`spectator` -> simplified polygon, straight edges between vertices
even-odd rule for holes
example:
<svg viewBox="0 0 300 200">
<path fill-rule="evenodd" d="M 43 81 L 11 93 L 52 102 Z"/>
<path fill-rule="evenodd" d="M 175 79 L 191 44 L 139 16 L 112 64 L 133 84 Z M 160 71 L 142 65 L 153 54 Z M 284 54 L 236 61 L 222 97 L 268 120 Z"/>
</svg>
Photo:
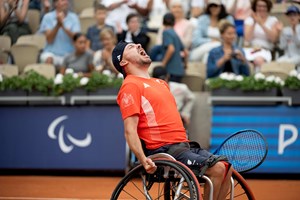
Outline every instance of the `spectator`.
<svg viewBox="0 0 300 200">
<path fill-rule="evenodd" d="M 239 37 L 243 37 L 244 33 L 244 20 L 249 17 L 251 16 L 251 11 L 252 13 L 251 6 L 251 0 L 242 0 L 244 1 L 236 0 L 222 0 L 223 5 L 225 5 L 227 12 L 234 17 L 237 34 Z M 242 43 L 241 41 L 241 45 L 242 47 Z"/>
<path fill-rule="evenodd" d="M 149 12 L 149 9 L 151 5 L 149 2 L 153 0 L 150 0 L 122 0 L 102 0 L 102 4 L 103 4 L 107 7 L 109 11 L 106 22 L 109 25 L 114 27 L 115 31 L 118 29 L 118 25 L 122 27 L 122 29 L 127 29 L 126 21 L 126 17 L 131 13 L 138 13 L 144 16 L 147 16 Z"/>
<path fill-rule="evenodd" d="M 163 41 L 162 45 L 164 50 L 162 62 L 162 66 L 165 67 L 167 71 L 170 76 L 170 81 L 179 82 L 181 82 L 181 80 L 185 73 L 184 64 L 185 66 L 185 64 L 183 60 L 185 60 L 185 54 L 183 58 L 181 55 L 181 52 L 185 52 L 183 53 L 186 54 L 184 47 L 180 39 L 174 30 L 175 19 L 173 14 L 169 13 L 167 13 L 166 15 L 165 13 L 163 20 L 163 24 L 165 28 L 163 32 Z"/>
<path fill-rule="evenodd" d="M 86 50 L 86 46 L 87 40 L 86 36 L 81 33 L 78 33 L 74 34 L 73 39 L 75 50 L 74 52 L 66 56 L 60 69 L 60 73 L 64 74 L 66 69 L 71 67 L 74 71 L 74 72 L 79 74 L 82 76 L 90 76 L 90 74 L 94 69 L 93 61 L 93 57 L 92 53 Z"/>
<path fill-rule="evenodd" d="M 239 20 L 244 20 L 249 17 L 251 16 L 251 0 L 244 0 L 242 1 L 238 0 L 222 0 L 222 2 L 226 9 L 227 13 L 228 13 L 234 17 L 234 19 Z"/>
<path fill-rule="evenodd" d="M 170 88 L 170 90 L 173 95 L 175 99 L 178 111 L 179 111 L 184 124 L 185 125 L 189 125 L 190 123 L 191 114 L 193 106 L 195 101 L 195 97 L 191 90 L 189 89 L 187 85 L 183 83 L 179 83 L 171 81 L 169 81 L 169 76 L 165 68 L 160 66 L 158 66 L 153 69 L 153 74 L 151 75 L 155 78 L 158 78 L 163 80 L 167 82 Z"/>
<path fill-rule="evenodd" d="M 299 25 L 300 17 L 300 12 L 299 8 L 293 5 L 287 8 L 286 15 L 288 17 L 290 26 L 285 27 L 281 32 L 280 41 L 279 47 L 284 50 L 284 55 L 278 58 L 277 61 L 280 62 L 290 62 L 296 64 L 294 65 L 300 64 L 300 23 Z"/>
<path fill-rule="evenodd" d="M 80 23 L 78 17 L 75 13 L 68 11 L 68 0 L 54 0 L 55 10 L 46 14 L 43 18 L 41 24 L 40 28 L 40 32 L 45 34 L 47 42 L 46 46 L 43 52 L 40 57 L 41 62 L 50 63 L 56 66 L 61 66 L 66 55 L 74 51 L 72 40 L 76 32 L 80 32 Z"/>
<path fill-rule="evenodd" d="M 119 26 L 117 35 L 118 41 L 123 41 L 137 43 L 141 44 L 144 49 L 147 49 L 150 39 L 147 35 L 144 30 L 142 30 L 140 26 L 141 24 L 140 18 L 138 14 L 132 13 L 128 15 L 126 19 L 126 23 L 128 28 L 127 30 L 122 30 L 121 26 L 120 28 Z"/>
<path fill-rule="evenodd" d="M 208 53 L 211 49 L 220 45 L 220 33 L 218 28 L 218 24 L 220 20 L 225 19 L 229 21 L 230 23 L 234 24 L 234 20 L 232 16 L 228 15 L 225 9 L 224 5 L 222 5 L 221 0 L 208 0 L 207 7 L 205 13 L 199 17 L 197 21 L 197 25 L 193 33 L 192 42 L 192 49 L 190 55 L 190 61 L 201 61 L 206 64 Z"/>
<path fill-rule="evenodd" d="M 113 29 L 113 27 L 106 24 L 105 22 L 107 14 L 107 8 L 102 4 L 95 4 L 94 16 L 96 21 L 96 24 L 89 27 L 87 33 L 88 45 L 92 51 L 96 51 L 103 48 L 103 46 L 99 38 L 99 36 L 101 32 L 104 28 L 109 28 Z"/>
<path fill-rule="evenodd" d="M 175 19 L 174 29 L 184 46 L 187 50 L 190 49 L 192 36 L 193 26 L 192 22 L 191 22 L 184 18 L 183 5 L 181 1 L 179 0 L 172 0 L 170 3 L 171 13 L 174 15 Z M 158 33 L 156 39 L 156 45 L 153 46 L 150 51 L 150 56 L 153 62 L 154 61 L 161 61 L 163 56 L 164 51 L 164 47 L 162 45 L 162 34 L 164 30 L 164 26 L 161 26 L 158 31 Z"/>
<path fill-rule="evenodd" d="M 156 31 L 160 28 L 161 24 L 156 22 L 161 22 L 163 21 L 163 17 L 168 11 L 169 13 L 169 0 L 149 0 L 149 2 L 152 2 L 150 6 L 149 17 L 149 19 L 147 23 L 147 27 L 153 30 L 157 30 Z"/>
<path fill-rule="evenodd" d="M 116 71 L 112 63 L 111 55 L 112 51 L 116 44 L 117 40 L 116 36 L 113 31 L 113 30 L 109 28 L 106 28 L 102 30 L 100 34 L 100 40 L 103 45 L 103 48 L 95 52 L 93 62 L 95 66 L 95 69 L 100 72 L 103 72 L 103 70 L 109 70 L 114 73 L 116 74 L 120 73 Z"/>
<path fill-rule="evenodd" d="M 190 3 L 190 12 L 189 17 L 192 18 L 198 18 L 203 12 L 206 5 L 206 0 L 191 0 Z"/>
<path fill-rule="evenodd" d="M 31 31 L 26 18 L 27 13 L 29 4 L 29 0 L 21 0 L 17 1 L 13 0 L 6 0 L 8 1 L 4 1 L 0 8 L 0 25 L 1 23 L 0 30 L 0 34 L 3 35 L 8 35 L 11 39 L 13 45 L 21 35 L 31 34 Z"/>
<path fill-rule="evenodd" d="M 170 4 L 170 10 L 172 14 L 173 14 L 175 18 L 175 22 L 174 29 L 177 34 L 180 38 L 183 44 L 186 49 L 190 49 L 191 46 L 193 29 L 194 28 L 191 22 L 185 18 L 184 10 L 182 1 L 180 0 L 172 0 Z"/>
<path fill-rule="evenodd" d="M 220 30 L 222 41 L 221 46 L 215 48 L 210 51 L 209 54 L 207 66 L 207 78 L 210 78 L 218 76 L 224 72 L 229 72 L 234 73 L 240 75 L 244 75 L 249 76 L 249 67 L 245 58 L 243 50 L 234 46 L 233 45 L 235 41 L 236 37 L 236 31 L 235 26 L 230 23 L 226 21 L 222 21 L 220 24 Z"/>
<path fill-rule="evenodd" d="M 251 16 L 246 19 L 244 23 L 244 32 L 245 46 L 252 47 L 244 49 L 246 54 L 246 58 L 254 63 L 255 72 L 259 71 L 262 64 L 266 62 L 270 62 L 272 59 L 271 51 L 273 50 L 274 44 L 278 41 L 280 29 L 281 24 L 276 17 L 270 16 L 270 12 L 272 8 L 272 2 L 269 0 L 254 0 L 252 3 L 252 8 L 253 12 Z"/>
<path fill-rule="evenodd" d="M 54 5 L 55 1 L 56 0 L 34 0 L 37 1 L 41 1 L 41 10 L 42 14 L 45 14 L 51 11 L 56 7 Z M 69 4 L 68 5 L 68 10 L 70 11 L 74 11 L 74 1 L 72 0 L 68 0 Z"/>
</svg>

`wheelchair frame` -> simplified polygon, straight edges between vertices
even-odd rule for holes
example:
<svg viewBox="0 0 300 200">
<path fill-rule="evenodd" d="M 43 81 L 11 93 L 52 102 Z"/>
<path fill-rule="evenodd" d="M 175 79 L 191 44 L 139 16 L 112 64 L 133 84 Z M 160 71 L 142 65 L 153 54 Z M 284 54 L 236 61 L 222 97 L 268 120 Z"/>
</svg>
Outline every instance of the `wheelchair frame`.
<svg viewBox="0 0 300 200">
<path fill-rule="evenodd" d="M 126 199 L 130 198 L 135 199 L 153 199 L 151 195 L 157 195 L 155 199 L 202 199 L 202 193 L 203 189 L 199 187 L 201 183 L 209 184 L 210 189 L 209 198 L 211 200 L 213 199 L 213 185 L 211 180 L 207 176 L 197 177 L 194 174 L 188 167 L 174 159 L 171 155 L 164 153 L 160 153 L 149 156 L 156 164 L 159 170 L 152 175 L 146 173 L 142 165 L 140 164 L 128 172 L 119 183 L 115 189 L 111 197 L 112 200 L 117 199 Z M 228 195 L 228 199 L 233 199 L 242 197 L 244 199 L 254 200 L 255 198 L 250 188 L 242 176 L 236 171 L 234 169 L 231 179 L 231 187 Z M 137 189 L 138 193 L 143 195 L 135 198 L 134 193 L 130 194 L 130 189 Z M 159 186 L 163 184 L 163 188 L 158 188 L 157 192 L 149 191 L 154 188 L 156 182 Z M 140 182 L 142 182 L 141 189 L 137 187 Z M 136 182 L 136 180 L 140 175 L 140 180 Z M 234 191 L 238 191 L 237 195 Z"/>
</svg>

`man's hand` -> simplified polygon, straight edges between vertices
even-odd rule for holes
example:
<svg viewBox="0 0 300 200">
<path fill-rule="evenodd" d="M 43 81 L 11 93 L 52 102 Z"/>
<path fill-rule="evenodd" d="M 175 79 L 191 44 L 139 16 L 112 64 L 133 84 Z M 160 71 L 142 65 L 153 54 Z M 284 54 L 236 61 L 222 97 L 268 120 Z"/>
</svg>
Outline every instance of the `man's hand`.
<svg viewBox="0 0 300 200">
<path fill-rule="evenodd" d="M 57 15 L 57 22 L 59 26 L 63 26 L 63 23 L 65 16 L 64 12 L 58 12 Z"/>
<path fill-rule="evenodd" d="M 156 171 L 157 167 L 153 161 L 149 158 L 145 158 L 147 159 L 142 163 L 147 173 L 152 174 Z"/>
</svg>

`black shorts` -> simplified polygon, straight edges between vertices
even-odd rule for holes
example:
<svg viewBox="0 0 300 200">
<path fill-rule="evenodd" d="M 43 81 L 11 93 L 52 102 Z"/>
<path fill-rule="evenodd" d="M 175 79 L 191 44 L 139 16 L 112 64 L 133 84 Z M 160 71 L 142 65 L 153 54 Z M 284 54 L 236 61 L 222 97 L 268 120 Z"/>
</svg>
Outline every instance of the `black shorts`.
<svg viewBox="0 0 300 200">
<path fill-rule="evenodd" d="M 222 160 L 227 161 L 227 158 L 223 156 L 214 155 L 208 151 L 204 149 L 203 150 L 200 146 L 196 148 L 192 147 L 192 149 L 189 144 L 190 143 L 185 142 L 183 143 L 179 143 L 170 145 L 166 145 L 154 150 L 148 150 L 146 155 L 150 155 L 158 153 L 167 153 L 173 156 L 177 161 L 181 162 L 187 166 L 195 172 L 197 171 L 199 173 L 204 173 L 207 168 L 212 166 L 217 162 Z M 206 168 L 203 170 L 201 169 Z"/>
</svg>

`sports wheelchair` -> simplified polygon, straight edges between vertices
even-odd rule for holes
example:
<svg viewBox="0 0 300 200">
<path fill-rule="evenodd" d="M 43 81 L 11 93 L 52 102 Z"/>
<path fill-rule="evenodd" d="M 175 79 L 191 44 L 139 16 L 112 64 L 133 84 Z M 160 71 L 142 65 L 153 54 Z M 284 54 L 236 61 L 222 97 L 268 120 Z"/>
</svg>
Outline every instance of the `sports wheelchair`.
<svg viewBox="0 0 300 200">
<path fill-rule="evenodd" d="M 204 188 L 203 189 L 204 184 L 208 184 L 210 189 L 208 195 L 210 200 L 213 200 L 213 185 L 211 180 L 205 175 L 197 176 L 186 166 L 180 162 L 176 161 L 171 155 L 164 153 L 158 153 L 150 156 L 158 168 L 154 174 L 148 174 L 145 170 L 143 166 L 139 164 L 126 173 L 113 192 L 111 198 L 112 200 L 119 199 L 148 199 L 146 200 L 159 199 L 172 200 L 179 199 L 192 199 L 199 200 L 203 198 Z M 219 153 L 228 157 L 234 168 L 231 179 L 231 186 L 226 198 L 227 199 L 243 199 L 254 200 L 255 198 L 253 193 L 245 180 L 239 173 L 254 169 L 262 163 L 266 157 L 268 148 L 265 138 L 258 132 L 253 130 L 243 130 L 232 135 L 223 142 L 214 154 Z M 129 158 L 135 158 L 127 146 L 127 152 L 129 160 L 129 164 L 134 162 Z M 241 148 L 242 143 L 244 151 L 239 151 Z M 237 163 L 235 159 L 239 158 Z M 247 144 L 242 142 L 247 141 Z M 241 165 L 238 161 L 241 160 Z"/>
</svg>

